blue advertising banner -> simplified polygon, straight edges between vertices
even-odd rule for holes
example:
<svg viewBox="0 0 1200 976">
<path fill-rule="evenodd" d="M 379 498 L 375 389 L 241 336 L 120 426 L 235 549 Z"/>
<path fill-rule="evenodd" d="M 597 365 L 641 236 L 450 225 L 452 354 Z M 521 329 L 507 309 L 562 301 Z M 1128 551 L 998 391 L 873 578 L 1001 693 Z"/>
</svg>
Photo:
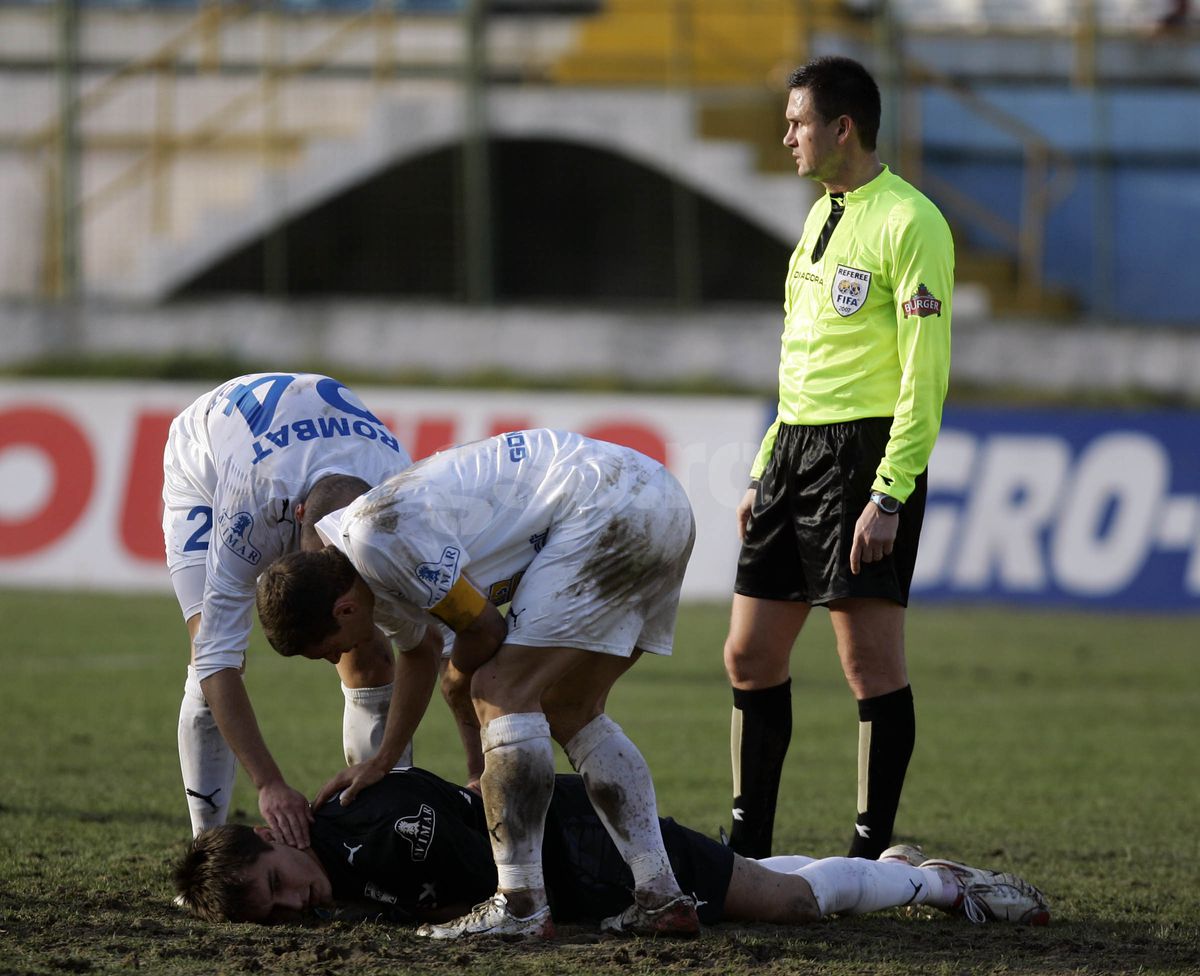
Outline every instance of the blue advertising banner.
<svg viewBox="0 0 1200 976">
<path fill-rule="evenodd" d="M 1200 611 L 1200 413 L 948 408 L 930 466 L 930 492 L 914 586 L 914 599 L 922 601 L 1000 601 L 1039 605 L 1151 611 Z"/>
</svg>

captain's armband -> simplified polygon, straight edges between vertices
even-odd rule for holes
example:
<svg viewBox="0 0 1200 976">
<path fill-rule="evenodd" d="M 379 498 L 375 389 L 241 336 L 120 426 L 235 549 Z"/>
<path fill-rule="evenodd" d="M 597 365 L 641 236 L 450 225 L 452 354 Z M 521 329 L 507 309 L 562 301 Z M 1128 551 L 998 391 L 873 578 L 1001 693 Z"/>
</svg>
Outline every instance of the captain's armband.
<svg viewBox="0 0 1200 976">
<path fill-rule="evenodd" d="M 487 605 L 487 600 L 465 577 L 460 576 L 443 599 L 429 609 L 430 612 L 452 630 L 456 632 L 466 628 L 476 620 Z"/>
</svg>

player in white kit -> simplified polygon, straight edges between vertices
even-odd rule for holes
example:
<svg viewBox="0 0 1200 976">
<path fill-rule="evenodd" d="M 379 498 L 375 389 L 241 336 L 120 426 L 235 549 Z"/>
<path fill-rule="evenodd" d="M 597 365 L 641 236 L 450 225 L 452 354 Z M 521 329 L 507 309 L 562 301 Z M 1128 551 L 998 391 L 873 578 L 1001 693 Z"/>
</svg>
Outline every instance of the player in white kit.
<svg viewBox="0 0 1200 976">
<path fill-rule="evenodd" d="M 544 825 L 554 781 L 552 738 L 562 745 L 634 879 L 634 905 L 603 923 L 607 931 L 692 936 L 699 930 L 694 900 L 681 893 L 663 845 L 650 773 L 638 749 L 604 712 L 608 691 L 642 652 L 670 655 L 680 588 L 694 539 L 694 519 L 684 490 L 663 466 L 635 451 L 572 433 L 540 429 L 514 432 L 444 452 L 415 465 L 317 523 L 317 530 L 331 545 L 323 551 L 292 554 L 270 567 L 259 580 L 258 608 L 268 640 L 283 654 L 333 660 L 368 637 L 373 622 L 399 627 L 437 621 L 455 633 L 451 663 L 469 679 L 484 757 L 481 787 L 498 877 L 497 894 L 467 915 L 420 931 L 435 938 L 487 935 L 550 938 L 554 932 L 540 860 Z M 318 802 L 344 786 L 343 803 L 387 772 L 379 762 L 343 771 L 319 793 Z"/>
<path fill-rule="evenodd" d="M 163 523 L 169 572 L 191 637 L 192 653 L 179 719 L 178 738 L 182 773 L 194 832 L 225 822 L 238 758 L 258 789 L 261 814 L 289 844 L 306 847 L 311 813 L 305 796 L 288 786 L 263 739 L 242 681 L 257 575 L 278 556 L 301 548 L 304 502 L 317 484 L 344 503 L 412 463 L 399 441 L 351 391 L 332 378 L 310 374 L 270 373 L 237 377 L 198 398 L 172 422 L 164 455 Z M 345 697 L 343 737 L 347 762 L 357 762 L 376 752 L 394 690 L 392 650 L 380 634 L 338 666 Z M 432 688 L 440 649 L 405 659 L 434 669 L 420 680 Z M 309 526 L 305 544 L 321 546 Z"/>
</svg>

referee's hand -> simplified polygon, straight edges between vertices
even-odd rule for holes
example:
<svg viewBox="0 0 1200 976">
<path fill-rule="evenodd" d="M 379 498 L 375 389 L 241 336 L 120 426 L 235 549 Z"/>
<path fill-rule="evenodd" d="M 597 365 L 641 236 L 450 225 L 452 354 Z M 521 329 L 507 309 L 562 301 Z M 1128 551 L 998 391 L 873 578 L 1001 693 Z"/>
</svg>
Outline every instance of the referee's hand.
<svg viewBox="0 0 1200 976">
<path fill-rule="evenodd" d="M 748 522 L 756 495 L 756 489 L 750 488 L 744 494 L 736 509 L 736 515 L 739 540 L 744 541 Z"/>
<path fill-rule="evenodd" d="M 852 574 L 858 575 L 863 563 L 878 562 L 892 553 L 899 522 L 899 514 L 889 515 L 883 512 L 872 502 L 868 502 L 856 524 L 850 557 L 850 567 Z"/>
</svg>

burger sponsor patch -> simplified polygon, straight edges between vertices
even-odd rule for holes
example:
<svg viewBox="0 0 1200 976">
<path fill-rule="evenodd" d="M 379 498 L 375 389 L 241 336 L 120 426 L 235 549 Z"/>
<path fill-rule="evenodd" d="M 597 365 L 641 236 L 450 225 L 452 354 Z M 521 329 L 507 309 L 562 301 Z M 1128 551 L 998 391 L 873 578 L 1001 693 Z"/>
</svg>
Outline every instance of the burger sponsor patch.
<svg viewBox="0 0 1200 976">
<path fill-rule="evenodd" d="M 930 315 L 941 316 L 942 302 L 929 291 L 924 283 L 920 283 L 916 292 L 913 297 L 903 303 L 904 317 L 916 316 L 923 317 Z"/>
</svg>

